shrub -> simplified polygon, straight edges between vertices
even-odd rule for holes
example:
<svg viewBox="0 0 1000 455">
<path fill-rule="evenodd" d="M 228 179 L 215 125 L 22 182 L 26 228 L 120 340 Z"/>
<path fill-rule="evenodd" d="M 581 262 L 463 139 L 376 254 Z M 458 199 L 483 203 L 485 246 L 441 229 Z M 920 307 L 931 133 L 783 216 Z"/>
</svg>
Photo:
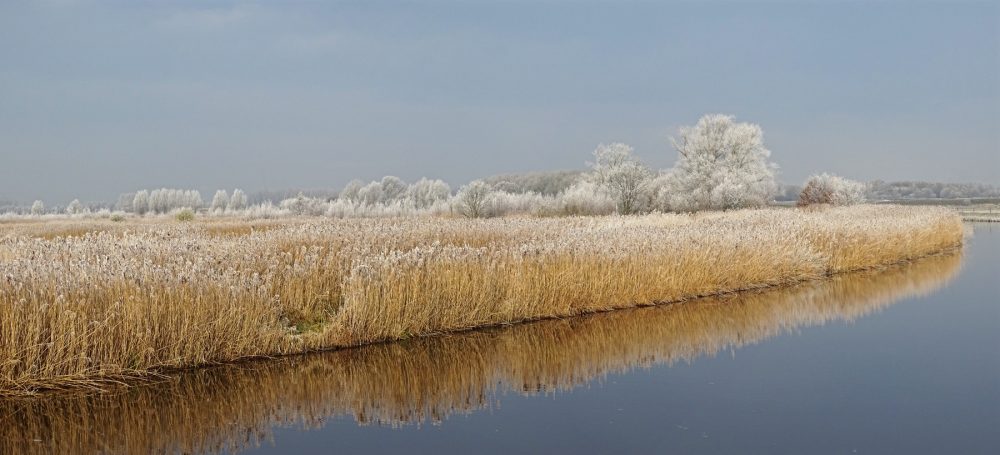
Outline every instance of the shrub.
<svg viewBox="0 0 1000 455">
<path fill-rule="evenodd" d="M 179 221 L 184 222 L 188 222 L 193 220 L 195 216 L 193 210 L 189 208 L 184 208 L 176 213 L 175 218 Z"/>
<path fill-rule="evenodd" d="M 857 204 L 865 201 L 863 184 L 858 182 L 830 174 L 823 173 L 818 175 L 811 176 L 805 184 L 799 196 L 798 206 L 806 206 L 816 204 L 827 204 L 840 206 Z"/>
</svg>

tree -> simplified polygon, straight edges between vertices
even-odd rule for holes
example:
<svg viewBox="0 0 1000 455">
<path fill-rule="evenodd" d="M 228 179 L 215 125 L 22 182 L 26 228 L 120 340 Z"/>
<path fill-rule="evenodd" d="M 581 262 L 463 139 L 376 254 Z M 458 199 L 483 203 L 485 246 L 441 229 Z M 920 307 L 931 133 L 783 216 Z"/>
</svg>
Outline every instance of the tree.
<svg viewBox="0 0 1000 455">
<path fill-rule="evenodd" d="M 234 189 L 233 193 L 229 200 L 227 208 L 231 211 L 244 210 L 247 206 L 247 197 L 245 193 L 240 189 Z"/>
<path fill-rule="evenodd" d="M 381 202 L 389 202 L 397 200 L 403 197 L 408 187 L 406 183 L 400 178 L 393 176 L 384 176 L 380 183 L 382 196 L 381 198 Z"/>
<path fill-rule="evenodd" d="M 220 189 L 214 194 L 211 204 L 211 210 L 217 212 L 224 212 L 227 208 L 229 206 L 230 200 L 228 193 L 224 190 Z"/>
<path fill-rule="evenodd" d="M 652 176 L 652 172 L 633 156 L 633 148 L 623 143 L 613 143 L 608 145 L 600 144 L 593 153 L 595 161 L 590 164 L 592 171 L 590 177 L 598 187 L 608 192 L 616 202 L 616 208 L 620 214 L 631 214 L 640 209 L 640 199 Z"/>
<path fill-rule="evenodd" d="M 765 205 L 777 190 L 774 174 L 778 166 L 767 161 L 771 153 L 763 145 L 763 133 L 759 126 L 747 123 L 735 123 L 732 116 L 713 114 L 702 117 L 694 127 L 685 127 L 680 130 L 681 140 L 671 140 L 679 155 L 677 162 L 667 175 L 660 196 L 660 202 L 664 209 L 676 211 L 692 211 L 704 209 L 730 209 L 746 207 L 757 207 Z"/>
<path fill-rule="evenodd" d="M 44 204 L 41 200 L 35 200 L 31 207 L 31 215 L 41 215 L 45 213 Z"/>
<path fill-rule="evenodd" d="M 356 203 L 359 202 L 359 193 L 360 189 L 364 186 L 363 182 L 357 179 L 353 179 L 343 188 L 338 197 L 340 199 Z"/>
<path fill-rule="evenodd" d="M 66 209 L 66 213 L 70 215 L 74 215 L 78 214 L 83 213 L 83 208 L 81 202 L 77 199 L 72 200 Z"/>
<path fill-rule="evenodd" d="M 150 208 L 149 193 L 147 190 L 141 190 L 136 193 L 133 200 L 132 207 L 135 214 L 141 215 L 145 214 Z"/>
<path fill-rule="evenodd" d="M 357 199 L 358 197 L 359 202 L 369 205 L 374 205 L 383 201 L 383 195 L 382 186 L 379 182 L 373 181 L 358 190 Z"/>
<path fill-rule="evenodd" d="M 865 188 L 864 184 L 834 175 L 824 173 L 817 175 L 811 176 L 806 182 L 800 194 L 798 203 L 799 207 L 813 204 L 854 205 L 865 201 Z"/>
<path fill-rule="evenodd" d="M 129 212 L 133 211 L 133 202 L 135 197 L 135 193 L 124 193 L 119 195 L 118 201 L 115 205 L 115 208 L 120 211 Z"/>
<path fill-rule="evenodd" d="M 476 218 L 487 216 L 488 200 L 493 190 L 491 186 L 481 180 L 476 180 L 466 185 L 460 189 L 457 195 L 458 207 L 459 210 L 465 217 Z"/>
<path fill-rule="evenodd" d="M 411 185 L 407 190 L 407 196 L 417 208 L 428 208 L 439 202 L 446 200 L 451 194 L 451 189 L 449 185 L 441 180 L 431 180 L 426 178 L 422 178 Z"/>
</svg>

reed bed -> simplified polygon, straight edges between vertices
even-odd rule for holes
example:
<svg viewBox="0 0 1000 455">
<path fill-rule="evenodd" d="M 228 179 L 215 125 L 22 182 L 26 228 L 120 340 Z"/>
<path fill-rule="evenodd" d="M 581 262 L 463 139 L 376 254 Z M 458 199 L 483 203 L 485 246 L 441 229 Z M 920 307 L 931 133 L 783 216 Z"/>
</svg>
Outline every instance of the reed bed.
<svg viewBox="0 0 1000 455">
<path fill-rule="evenodd" d="M 842 275 L 783 288 L 712 297 L 677 304 L 610 312 L 381 344 L 310 355 L 192 370 L 160 382 L 98 394 L 69 392 L 0 400 L 0 454 L 113 453 L 123 454 L 233 452 L 267 442 L 274 426 L 320 427 L 332 417 L 344 416 L 362 423 L 394 426 L 438 422 L 455 413 L 467 413 L 496 405 L 506 391 L 527 394 L 554 394 L 631 369 L 688 361 L 738 348 L 805 327 L 860 318 L 903 299 L 928 293 L 948 283 L 958 272 L 962 258 L 958 253 L 937 256 L 882 270 Z"/>
<path fill-rule="evenodd" d="M 0 394 L 23 395 L 54 388 L 93 387 L 131 377 L 155 375 L 165 371 L 258 356 L 270 356 L 341 347 L 545 318 L 554 318 L 788 284 L 844 272 L 879 267 L 955 248 L 963 242 L 963 223 L 953 211 L 934 207 L 857 206 L 814 210 L 784 209 L 752 210 L 696 215 L 651 215 L 635 217 L 515 218 L 476 220 L 429 218 L 271 221 L 259 229 L 241 227 L 238 222 L 186 223 L 109 223 L 72 226 L 72 235 L 47 235 L 59 226 L 2 225 L 0 232 Z"/>
</svg>

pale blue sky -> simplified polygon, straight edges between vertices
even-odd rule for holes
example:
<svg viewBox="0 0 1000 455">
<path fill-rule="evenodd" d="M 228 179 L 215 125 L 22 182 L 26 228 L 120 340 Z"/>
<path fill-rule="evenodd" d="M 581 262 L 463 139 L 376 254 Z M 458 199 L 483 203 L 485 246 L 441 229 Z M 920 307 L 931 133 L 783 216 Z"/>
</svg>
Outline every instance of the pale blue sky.
<svg viewBox="0 0 1000 455">
<path fill-rule="evenodd" d="M 623 141 L 654 167 L 669 167 L 676 157 L 667 140 L 682 125 L 694 123 L 702 113 L 728 113 L 761 125 L 784 182 L 798 183 L 811 173 L 827 170 L 858 179 L 1000 182 L 1000 8 L 996 2 L 808 2 L 718 2 L 646 3 L 600 2 L 381 2 L 305 3 L 4 1 L 0 3 L 0 198 L 63 204 L 71 198 L 113 200 L 118 193 L 148 187 L 236 188 L 340 187 L 352 178 L 373 179 L 389 173 L 410 180 L 423 176 L 443 178 L 454 185 L 493 173 L 581 168 L 598 142 Z"/>
</svg>

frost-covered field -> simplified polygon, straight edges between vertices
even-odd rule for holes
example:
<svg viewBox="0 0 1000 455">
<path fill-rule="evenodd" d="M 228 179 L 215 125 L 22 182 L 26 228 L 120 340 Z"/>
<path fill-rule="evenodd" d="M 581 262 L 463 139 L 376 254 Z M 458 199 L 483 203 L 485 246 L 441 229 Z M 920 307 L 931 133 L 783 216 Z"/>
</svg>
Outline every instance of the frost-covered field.
<svg viewBox="0 0 1000 455">
<path fill-rule="evenodd" d="M 97 385 L 103 381 L 254 356 L 293 353 L 493 325 L 651 304 L 819 278 L 830 274 L 881 266 L 951 249 L 963 243 L 963 225 L 956 213 L 943 207 L 861 206 L 815 209 L 768 209 L 676 215 L 546 218 L 457 219 L 436 217 L 340 220 L 303 218 L 257 221 L 214 219 L 182 223 L 171 219 L 51 221 L 0 224 L 0 370 L 0 394 L 30 393 L 43 388 Z"/>
</svg>

